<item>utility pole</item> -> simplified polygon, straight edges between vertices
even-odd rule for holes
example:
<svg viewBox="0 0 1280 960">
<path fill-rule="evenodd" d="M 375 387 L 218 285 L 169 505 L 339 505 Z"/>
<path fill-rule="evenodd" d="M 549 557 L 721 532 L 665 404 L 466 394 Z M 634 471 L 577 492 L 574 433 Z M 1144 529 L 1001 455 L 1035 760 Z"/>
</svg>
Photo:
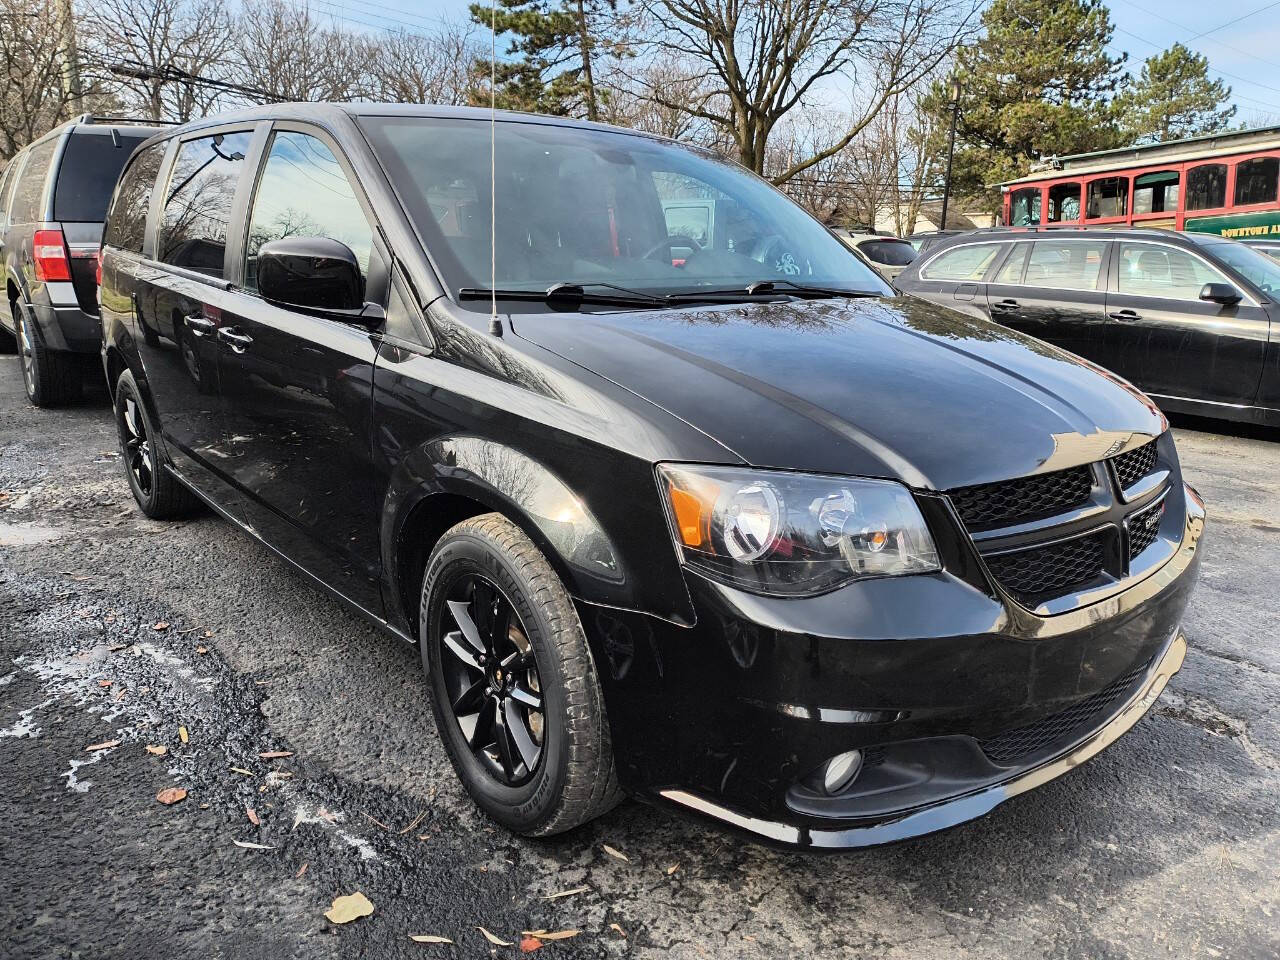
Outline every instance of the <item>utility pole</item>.
<svg viewBox="0 0 1280 960">
<path fill-rule="evenodd" d="M 950 81 L 950 91 L 953 101 L 953 109 L 951 118 L 947 162 L 942 205 L 940 229 L 945 230 L 951 189 L 953 162 L 956 130 L 962 90 L 959 75 L 953 74 Z"/>
<path fill-rule="evenodd" d="M 72 0 L 56 0 L 56 9 L 58 25 L 62 39 L 62 82 L 64 98 L 73 116 L 83 112 L 83 94 L 75 20 Z"/>
</svg>

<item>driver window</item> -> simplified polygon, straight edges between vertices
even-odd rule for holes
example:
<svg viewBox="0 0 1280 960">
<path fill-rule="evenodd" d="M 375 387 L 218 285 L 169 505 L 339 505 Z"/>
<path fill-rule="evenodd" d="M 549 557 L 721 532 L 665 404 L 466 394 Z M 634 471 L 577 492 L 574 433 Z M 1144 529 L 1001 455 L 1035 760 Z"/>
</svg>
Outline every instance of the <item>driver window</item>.
<svg viewBox="0 0 1280 960">
<path fill-rule="evenodd" d="M 1179 249 L 1148 243 L 1121 243 L 1119 251 L 1118 290 L 1121 294 L 1193 301 L 1198 299 L 1201 288 L 1207 283 L 1231 283 L 1227 278 L 1197 258 Z"/>
<path fill-rule="evenodd" d="M 288 237 L 323 237 L 340 241 L 351 249 L 360 265 L 362 275 L 367 278 L 374 234 L 352 186 L 331 150 L 318 138 L 302 133 L 281 131 L 274 134 L 269 153 L 254 198 L 247 239 L 244 288 L 252 293 L 257 291 L 257 252 L 265 242 Z"/>
</svg>

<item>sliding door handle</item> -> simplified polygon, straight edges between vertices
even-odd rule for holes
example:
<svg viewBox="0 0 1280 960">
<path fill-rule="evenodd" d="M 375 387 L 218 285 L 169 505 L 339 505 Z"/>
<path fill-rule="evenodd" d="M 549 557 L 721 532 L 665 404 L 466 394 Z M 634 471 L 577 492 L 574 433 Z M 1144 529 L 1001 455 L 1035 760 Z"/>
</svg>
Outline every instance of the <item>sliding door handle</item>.
<svg viewBox="0 0 1280 960">
<path fill-rule="evenodd" d="M 219 328 L 218 333 L 219 339 L 228 344 L 234 353 L 243 353 L 253 342 L 253 338 L 241 332 L 236 328 Z"/>
<path fill-rule="evenodd" d="M 199 315 L 189 316 L 184 318 L 186 326 L 193 336 L 198 337 L 203 337 L 213 332 L 216 328 L 216 324 L 213 320 Z"/>
<path fill-rule="evenodd" d="M 1131 309 L 1124 309 L 1106 314 L 1110 319 L 1123 322 L 1131 322 L 1141 320 L 1141 316 L 1135 311 Z"/>
</svg>

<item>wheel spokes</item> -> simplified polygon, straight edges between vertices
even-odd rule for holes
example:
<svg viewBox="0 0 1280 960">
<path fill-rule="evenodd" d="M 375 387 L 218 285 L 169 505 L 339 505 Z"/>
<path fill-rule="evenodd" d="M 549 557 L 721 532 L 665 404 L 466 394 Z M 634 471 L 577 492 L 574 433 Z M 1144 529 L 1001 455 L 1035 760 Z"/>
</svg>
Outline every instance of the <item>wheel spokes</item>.
<svg viewBox="0 0 1280 960">
<path fill-rule="evenodd" d="M 539 750 L 538 746 L 534 743 L 514 701 L 509 698 L 503 703 L 503 711 L 506 729 L 508 730 L 527 769 L 532 770 L 537 762 Z"/>
<path fill-rule="evenodd" d="M 487 684 L 487 678 L 482 676 L 464 690 L 453 702 L 454 713 L 459 716 L 479 712 L 484 703 Z"/>
<path fill-rule="evenodd" d="M 449 600 L 448 605 L 455 621 L 460 629 L 462 635 L 475 651 L 483 654 L 489 652 L 489 644 L 486 643 L 476 622 L 469 611 L 469 603 L 462 601 Z M 480 665 L 476 664 L 478 670 Z"/>
<path fill-rule="evenodd" d="M 501 709 L 494 709 L 494 732 L 497 750 L 503 771 L 509 781 L 515 778 L 515 765 L 513 759 L 511 747 L 510 734 L 506 721 L 505 711 Z"/>
<path fill-rule="evenodd" d="M 510 691 L 510 698 L 530 709 L 540 712 L 542 712 L 542 700 L 538 695 L 525 689 L 521 685 L 516 685 Z"/>
<path fill-rule="evenodd" d="M 496 702 L 490 698 L 482 700 L 479 711 L 475 716 L 475 724 L 468 738 L 468 745 L 473 752 L 479 752 L 491 745 L 493 741 L 494 720 L 496 715 Z"/>
<path fill-rule="evenodd" d="M 470 668 L 476 671 L 483 671 L 483 668 L 478 660 L 474 651 L 463 642 L 463 633 L 456 630 L 443 636 L 444 646 Z"/>
</svg>

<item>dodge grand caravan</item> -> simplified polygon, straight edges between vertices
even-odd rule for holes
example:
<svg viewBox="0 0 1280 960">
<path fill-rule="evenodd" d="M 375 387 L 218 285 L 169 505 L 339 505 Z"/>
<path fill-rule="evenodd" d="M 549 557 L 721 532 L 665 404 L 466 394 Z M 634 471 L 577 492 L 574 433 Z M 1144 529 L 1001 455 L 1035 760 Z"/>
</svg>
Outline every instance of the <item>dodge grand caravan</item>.
<svg viewBox="0 0 1280 960">
<path fill-rule="evenodd" d="M 524 835 L 554 835 L 604 812 L 626 793 L 709 818 L 776 844 L 830 849 L 871 845 L 954 826 L 1078 766 L 1136 724 L 1180 667 L 1187 646 L 1179 625 L 1197 576 L 1205 508 L 1183 478 L 1162 414 L 1132 386 L 1058 349 L 995 324 L 900 297 L 804 210 L 737 166 L 670 140 L 564 120 L 433 107 L 308 103 L 224 115 L 167 132 L 143 145 L 123 174 L 110 208 L 102 255 L 103 350 L 129 485 L 142 511 L 160 519 L 206 504 L 381 628 L 419 645 L 439 734 L 466 789 L 495 820 Z M 685 198 L 714 207 L 697 245 L 665 217 Z"/>
</svg>

